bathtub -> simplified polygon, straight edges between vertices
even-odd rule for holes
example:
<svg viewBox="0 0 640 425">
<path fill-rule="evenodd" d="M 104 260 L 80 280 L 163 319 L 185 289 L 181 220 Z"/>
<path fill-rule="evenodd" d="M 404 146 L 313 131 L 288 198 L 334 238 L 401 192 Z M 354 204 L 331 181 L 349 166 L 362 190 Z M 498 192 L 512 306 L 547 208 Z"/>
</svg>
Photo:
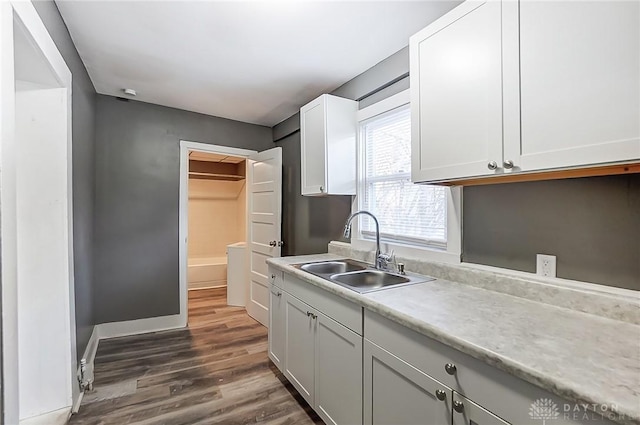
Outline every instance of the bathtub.
<svg viewBox="0 0 640 425">
<path fill-rule="evenodd" d="M 193 258 L 188 259 L 188 289 L 198 289 L 215 287 L 226 286 L 227 282 L 227 256 L 223 257 L 215 257 Z"/>
</svg>

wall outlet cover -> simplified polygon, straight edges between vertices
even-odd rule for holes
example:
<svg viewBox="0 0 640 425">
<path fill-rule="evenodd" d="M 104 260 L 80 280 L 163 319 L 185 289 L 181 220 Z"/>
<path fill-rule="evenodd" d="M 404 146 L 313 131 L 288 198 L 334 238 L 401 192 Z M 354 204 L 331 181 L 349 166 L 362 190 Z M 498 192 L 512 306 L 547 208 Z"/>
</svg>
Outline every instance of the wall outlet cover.
<svg viewBox="0 0 640 425">
<path fill-rule="evenodd" d="M 556 277 L 556 256 L 550 255 L 541 254 L 537 254 L 536 259 L 536 274 L 538 275 L 550 277 Z"/>
</svg>

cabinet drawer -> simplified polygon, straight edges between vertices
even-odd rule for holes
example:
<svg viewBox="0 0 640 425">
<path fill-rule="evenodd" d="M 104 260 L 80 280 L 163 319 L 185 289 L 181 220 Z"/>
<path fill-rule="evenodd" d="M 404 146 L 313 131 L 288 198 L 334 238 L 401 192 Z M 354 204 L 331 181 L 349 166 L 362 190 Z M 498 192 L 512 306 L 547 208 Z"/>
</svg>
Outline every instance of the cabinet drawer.
<svg viewBox="0 0 640 425">
<path fill-rule="evenodd" d="M 363 329 L 362 307 L 343 299 L 313 285 L 305 282 L 291 275 L 285 273 L 284 278 L 284 289 L 291 294 L 331 318 L 360 335 L 363 335 Z"/>
<path fill-rule="evenodd" d="M 540 425 L 540 421 L 529 416 L 530 408 L 536 400 L 549 399 L 559 408 L 560 416 L 554 420 L 554 425 L 582 423 L 572 415 L 566 416 L 561 413 L 567 408 L 572 409 L 576 405 L 549 392 L 495 368 L 483 362 L 365 309 L 364 320 L 364 337 L 415 367 L 492 412 L 499 417 L 511 423 L 525 425 Z M 593 424 L 612 424 L 594 413 L 586 423 Z M 449 363 L 455 365 L 455 372 L 450 375 L 444 367 Z"/>
</svg>

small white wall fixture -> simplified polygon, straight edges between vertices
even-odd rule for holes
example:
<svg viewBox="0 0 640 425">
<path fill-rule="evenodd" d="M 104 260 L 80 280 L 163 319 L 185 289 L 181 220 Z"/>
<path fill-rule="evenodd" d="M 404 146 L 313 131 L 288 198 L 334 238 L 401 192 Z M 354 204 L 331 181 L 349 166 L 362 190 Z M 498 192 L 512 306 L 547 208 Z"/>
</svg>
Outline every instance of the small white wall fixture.
<svg viewBox="0 0 640 425">
<path fill-rule="evenodd" d="M 180 306 L 179 321 L 182 327 L 187 326 L 188 316 L 188 279 L 187 275 L 188 257 L 188 216 L 189 152 L 200 152 L 225 155 L 249 159 L 253 155 L 257 154 L 257 151 L 182 140 L 180 142 L 180 172 L 179 195 L 179 281 Z"/>
<path fill-rule="evenodd" d="M 74 399 L 79 398 L 79 389 L 75 379 L 77 359 L 76 354 L 73 254 L 71 118 L 72 75 L 30 1 L 8 1 L 0 3 L 0 214 L 2 281 L 2 343 L 3 379 L 2 392 L 4 408 L 2 422 L 8 424 L 36 421 L 53 424 L 66 422 Z"/>
</svg>

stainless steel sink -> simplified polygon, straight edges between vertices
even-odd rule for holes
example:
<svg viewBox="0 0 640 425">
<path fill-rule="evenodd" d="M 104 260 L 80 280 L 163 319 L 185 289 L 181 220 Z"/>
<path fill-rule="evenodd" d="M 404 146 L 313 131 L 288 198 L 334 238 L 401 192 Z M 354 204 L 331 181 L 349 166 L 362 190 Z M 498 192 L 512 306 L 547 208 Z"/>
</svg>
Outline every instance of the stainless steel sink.
<svg viewBox="0 0 640 425">
<path fill-rule="evenodd" d="M 353 260 L 347 259 L 343 260 L 329 261 L 300 264 L 293 266 L 302 270 L 342 286 L 360 293 L 364 293 L 413 284 L 427 282 L 435 279 L 430 277 L 417 275 L 409 273 L 402 275 L 382 270 L 378 270 L 367 264 Z"/>
<path fill-rule="evenodd" d="M 365 271 L 360 271 L 348 273 L 334 274 L 329 279 L 353 288 L 360 288 L 370 290 L 411 282 L 409 278 L 379 270 L 363 270 Z"/>
<path fill-rule="evenodd" d="M 330 275 L 349 272 L 361 270 L 366 270 L 366 265 L 358 264 L 354 262 L 340 261 L 328 261 L 325 262 L 305 264 L 300 267 L 303 270 L 316 274 L 330 274 Z"/>
</svg>

